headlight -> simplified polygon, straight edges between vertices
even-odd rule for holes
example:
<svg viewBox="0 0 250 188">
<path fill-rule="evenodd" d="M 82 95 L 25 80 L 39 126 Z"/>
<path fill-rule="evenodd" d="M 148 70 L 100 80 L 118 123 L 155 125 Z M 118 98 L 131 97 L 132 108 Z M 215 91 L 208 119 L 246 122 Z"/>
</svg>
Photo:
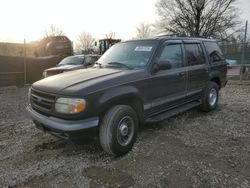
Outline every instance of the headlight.
<svg viewBox="0 0 250 188">
<path fill-rule="evenodd" d="M 56 100 L 55 107 L 56 112 L 66 114 L 74 114 L 79 113 L 85 110 L 86 108 L 86 101 L 84 99 L 78 98 L 59 98 Z"/>
</svg>

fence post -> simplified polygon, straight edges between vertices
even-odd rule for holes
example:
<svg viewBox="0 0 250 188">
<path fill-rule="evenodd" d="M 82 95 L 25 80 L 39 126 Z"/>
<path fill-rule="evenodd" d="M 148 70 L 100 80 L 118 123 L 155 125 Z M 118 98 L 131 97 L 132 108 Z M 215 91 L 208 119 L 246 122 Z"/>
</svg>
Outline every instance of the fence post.
<svg viewBox="0 0 250 188">
<path fill-rule="evenodd" d="M 242 54 L 241 58 L 241 62 L 240 75 L 240 82 L 242 85 L 242 79 L 244 71 L 244 67 L 245 57 L 245 48 L 247 33 L 248 21 L 246 21 L 245 32 L 243 44 Z"/>
<path fill-rule="evenodd" d="M 23 60 L 24 66 L 24 87 L 26 85 L 27 79 L 27 72 L 26 68 L 27 70 L 26 61 L 26 39 L 24 39 L 24 48 L 23 46 L 24 51 L 23 56 L 24 56 Z"/>
</svg>

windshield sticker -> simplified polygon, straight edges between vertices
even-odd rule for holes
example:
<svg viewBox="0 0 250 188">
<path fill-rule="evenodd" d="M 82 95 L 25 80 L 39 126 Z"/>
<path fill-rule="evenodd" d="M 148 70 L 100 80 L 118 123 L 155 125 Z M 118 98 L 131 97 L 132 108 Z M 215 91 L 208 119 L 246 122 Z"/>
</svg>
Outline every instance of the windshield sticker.
<svg viewBox="0 0 250 188">
<path fill-rule="evenodd" d="M 152 49 L 152 47 L 150 46 L 137 46 L 134 51 L 143 51 L 150 52 Z"/>
</svg>

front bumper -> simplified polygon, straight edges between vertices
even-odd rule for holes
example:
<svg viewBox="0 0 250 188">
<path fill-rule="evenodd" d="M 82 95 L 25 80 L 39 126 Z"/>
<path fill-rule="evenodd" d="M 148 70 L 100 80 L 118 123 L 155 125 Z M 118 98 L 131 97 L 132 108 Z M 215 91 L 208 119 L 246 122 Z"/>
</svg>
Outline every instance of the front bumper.
<svg viewBox="0 0 250 188">
<path fill-rule="evenodd" d="M 99 123 L 99 117 L 94 117 L 82 120 L 66 120 L 57 118 L 52 116 L 48 117 L 41 114 L 32 109 L 33 108 L 29 105 L 26 109 L 29 114 L 33 120 L 36 124 L 42 127 L 46 130 L 58 133 L 72 133 L 81 132 L 85 130 L 88 130 L 93 128 L 97 128 Z"/>
</svg>

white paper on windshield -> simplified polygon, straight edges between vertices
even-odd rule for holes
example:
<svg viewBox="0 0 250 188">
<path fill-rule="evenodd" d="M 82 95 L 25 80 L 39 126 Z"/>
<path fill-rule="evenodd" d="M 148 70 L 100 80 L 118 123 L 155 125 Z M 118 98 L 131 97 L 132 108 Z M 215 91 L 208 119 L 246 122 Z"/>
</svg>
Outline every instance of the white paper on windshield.
<svg viewBox="0 0 250 188">
<path fill-rule="evenodd" d="M 150 46 L 137 46 L 134 51 L 143 51 L 150 52 L 152 49 L 152 47 Z"/>
</svg>

